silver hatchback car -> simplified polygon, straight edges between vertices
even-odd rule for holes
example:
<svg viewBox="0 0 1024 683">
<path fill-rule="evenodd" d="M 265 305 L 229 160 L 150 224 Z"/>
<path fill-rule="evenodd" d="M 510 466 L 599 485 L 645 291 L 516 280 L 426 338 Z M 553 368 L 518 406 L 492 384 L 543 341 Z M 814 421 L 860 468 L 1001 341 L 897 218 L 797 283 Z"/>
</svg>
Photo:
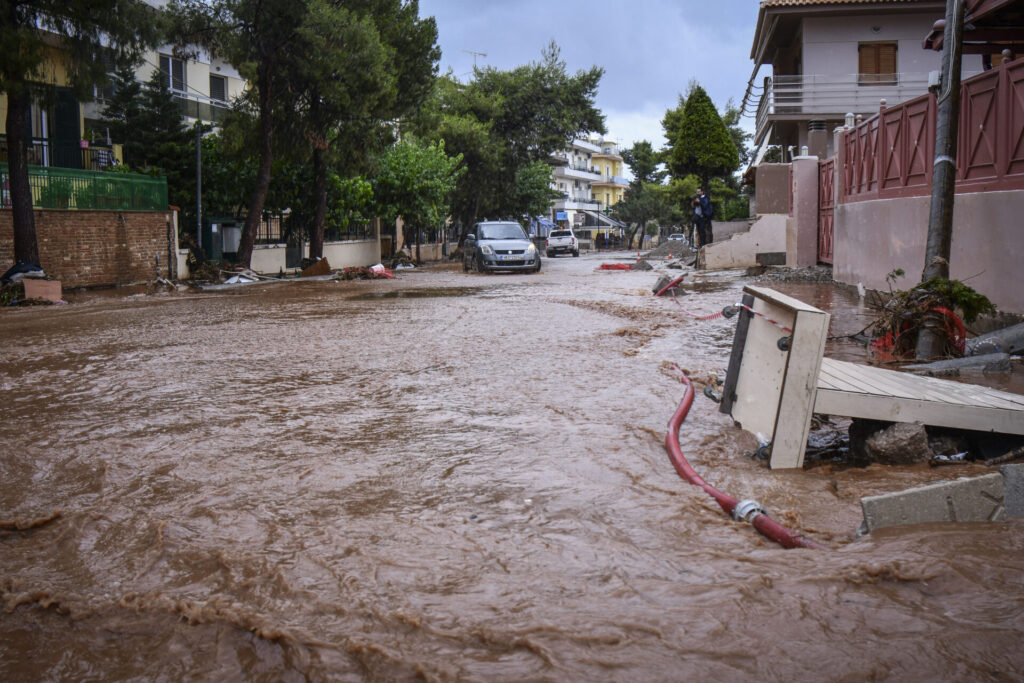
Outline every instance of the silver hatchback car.
<svg viewBox="0 0 1024 683">
<path fill-rule="evenodd" d="M 481 272 L 504 270 L 512 271 L 523 270 L 536 272 L 541 270 L 541 257 L 535 245 L 528 237 L 520 224 L 514 221 L 487 221 L 477 223 L 473 231 L 467 236 L 463 245 L 463 269 L 468 272 L 471 268 Z"/>
</svg>

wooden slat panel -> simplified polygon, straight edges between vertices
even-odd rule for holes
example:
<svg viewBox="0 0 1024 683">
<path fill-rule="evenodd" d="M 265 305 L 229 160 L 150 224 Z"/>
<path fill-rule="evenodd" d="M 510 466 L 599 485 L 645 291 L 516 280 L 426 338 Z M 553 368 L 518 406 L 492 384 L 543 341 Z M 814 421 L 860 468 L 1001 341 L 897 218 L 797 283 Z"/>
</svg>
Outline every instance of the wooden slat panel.
<svg viewBox="0 0 1024 683">
<path fill-rule="evenodd" d="M 848 382 L 848 391 L 878 395 L 964 405 L 972 405 L 971 401 L 960 399 L 957 393 L 919 381 L 926 378 L 849 363 L 829 361 L 828 373 L 840 381 Z"/>
<path fill-rule="evenodd" d="M 816 388 L 828 330 L 830 315 L 820 310 L 803 310 L 796 313 L 778 412 L 772 438 L 772 448 L 770 465 L 772 469 L 802 467 L 809 429 L 814 407 Z"/>
<path fill-rule="evenodd" d="M 971 430 L 988 431 L 1011 434 L 1024 434 L 1024 411 L 996 409 L 984 407 L 938 404 L 934 402 L 892 397 L 883 397 L 864 394 L 858 394 L 821 388 L 817 392 L 815 412 L 827 414 L 897 422 L 919 422 L 925 424 Z"/>
<path fill-rule="evenodd" d="M 966 406 L 1023 411 L 1020 418 L 1024 421 L 1024 396 L 979 386 L 878 368 L 823 358 L 821 375 L 829 378 L 833 388 L 838 386 L 844 391 L 925 401 L 956 406 Z"/>
</svg>

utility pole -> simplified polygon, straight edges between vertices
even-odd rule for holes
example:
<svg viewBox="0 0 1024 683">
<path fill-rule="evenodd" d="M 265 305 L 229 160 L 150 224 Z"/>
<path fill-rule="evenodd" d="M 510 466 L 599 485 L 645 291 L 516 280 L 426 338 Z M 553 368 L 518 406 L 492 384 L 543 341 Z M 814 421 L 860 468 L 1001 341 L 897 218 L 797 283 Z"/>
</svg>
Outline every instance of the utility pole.
<svg viewBox="0 0 1024 683">
<path fill-rule="evenodd" d="M 947 0 L 943 41 L 941 81 L 937 104 L 937 118 L 930 212 L 922 282 L 935 278 L 949 278 L 956 171 L 956 151 L 959 124 L 964 0 Z M 931 359 L 941 353 L 941 340 L 933 327 L 925 324 L 919 333 L 916 351 L 917 359 Z M 936 320 L 926 321 L 934 325 Z"/>
<path fill-rule="evenodd" d="M 196 218 L 197 244 L 202 250 L 202 205 L 201 152 L 202 130 L 201 121 L 197 118 L 195 126 L 196 128 Z"/>
</svg>

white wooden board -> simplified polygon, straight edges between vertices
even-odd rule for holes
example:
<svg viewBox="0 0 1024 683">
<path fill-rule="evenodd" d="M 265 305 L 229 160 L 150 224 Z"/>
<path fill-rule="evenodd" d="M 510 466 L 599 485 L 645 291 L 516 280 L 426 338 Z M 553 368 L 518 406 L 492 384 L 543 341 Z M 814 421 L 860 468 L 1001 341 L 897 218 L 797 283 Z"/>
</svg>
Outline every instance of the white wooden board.
<svg viewBox="0 0 1024 683">
<path fill-rule="evenodd" d="M 833 415 L 899 422 L 912 422 L 963 429 L 1024 435 L 1024 396 L 973 385 L 935 378 L 921 376 L 825 358 L 822 362 L 817 387 L 814 412 Z"/>
</svg>

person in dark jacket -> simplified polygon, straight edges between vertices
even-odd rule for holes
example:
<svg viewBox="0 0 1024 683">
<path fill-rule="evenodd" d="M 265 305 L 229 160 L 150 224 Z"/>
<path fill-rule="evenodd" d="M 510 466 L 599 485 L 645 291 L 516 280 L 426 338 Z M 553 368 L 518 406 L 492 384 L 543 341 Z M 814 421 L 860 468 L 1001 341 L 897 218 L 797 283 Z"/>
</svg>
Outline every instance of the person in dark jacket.
<svg viewBox="0 0 1024 683">
<path fill-rule="evenodd" d="M 694 222 L 697 229 L 699 242 L 698 246 L 703 246 L 712 242 L 713 238 L 712 226 L 713 210 L 714 210 L 709 197 L 704 192 L 702 188 L 698 188 L 696 196 L 693 201 Z"/>
</svg>

